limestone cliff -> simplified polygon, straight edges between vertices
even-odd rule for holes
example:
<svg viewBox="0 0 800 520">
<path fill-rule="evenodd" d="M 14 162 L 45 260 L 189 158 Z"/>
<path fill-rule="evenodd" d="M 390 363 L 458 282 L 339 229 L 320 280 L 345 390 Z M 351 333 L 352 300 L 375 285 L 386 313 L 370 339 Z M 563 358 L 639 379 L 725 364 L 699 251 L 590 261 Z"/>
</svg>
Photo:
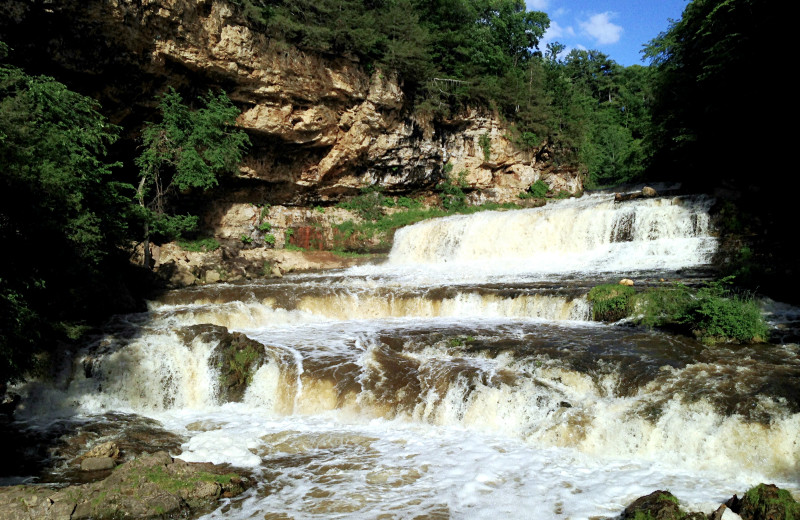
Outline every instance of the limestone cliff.
<svg viewBox="0 0 800 520">
<path fill-rule="evenodd" d="M 251 29 L 233 5 L 221 0 L 5 0 L 0 8 L 0 36 L 35 67 L 46 61 L 62 70 L 61 77 L 98 98 L 114 120 L 130 129 L 146 119 L 154 97 L 167 84 L 201 93 L 212 87 L 223 87 L 243 111 L 238 123 L 249 131 L 254 145 L 242 168 L 242 178 L 251 180 L 249 198 L 273 204 L 301 205 L 336 200 L 358 187 L 375 183 L 396 194 L 433 186 L 442 178 L 442 165 L 450 160 L 456 172 L 467 170 L 466 181 L 481 199 L 510 200 L 540 177 L 557 190 L 578 191 L 582 182 L 574 171 L 556 171 L 536 154 L 518 152 L 505 136 L 505 126 L 490 113 L 469 110 L 456 120 L 436 121 L 417 116 L 409 107 L 401 85 L 392 74 L 376 71 L 370 76 L 354 59 L 306 54 Z M 477 141 L 485 134 L 491 140 L 487 156 Z"/>
<path fill-rule="evenodd" d="M 269 219 L 276 227 L 277 248 L 283 245 L 284 231 L 312 225 L 325 227 L 329 239 L 336 216 L 329 212 L 325 219 L 301 207 L 328 206 L 368 185 L 380 185 L 386 193 L 398 195 L 430 192 L 444 177 L 444 164 L 451 163 L 453 175 L 464 172 L 471 201 L 518 201 L 517 195 L 542 178 L 555 190 L 581 191 L 582 179 L 577 171 L 557 168 L 548 160 L 549 150 L 518 151 L 506 136 L 507 130 L 498 117 L 487 111 L 469 110 L 447 121 L 416 114 L 397 77 L 380 69 L 370 74 L 353 57 L 320 55 L 304 52 L 252 29 L 234 5 L 225 0 L 5 0 L 0 3 L 0 40 L 10 44 L 13 59 L 30 72 L 53 75 L 73 88 L 98 99 L 109 118 L 125 130 L 121 155 L 133 156 L 142 124 L 154 116 L 155 96 L 170 85 L 190 95 L 202 95 L 210 89 L 223 88 L 242 111 L 237 123 L 247 130 L 253 144 L 237 178 L 229 179 L 193 208 L 203 213 L 206 230 L 218 238 L 236 240 L 253 232 L 260 206 L 271 205 Z M 251 263 L 251 270 L 281 259 L 265 258 Z M 186 280 L 209 271 L 185 268 Z M 137 175 L 127 160 L 131 180 Z"/>
</svg>

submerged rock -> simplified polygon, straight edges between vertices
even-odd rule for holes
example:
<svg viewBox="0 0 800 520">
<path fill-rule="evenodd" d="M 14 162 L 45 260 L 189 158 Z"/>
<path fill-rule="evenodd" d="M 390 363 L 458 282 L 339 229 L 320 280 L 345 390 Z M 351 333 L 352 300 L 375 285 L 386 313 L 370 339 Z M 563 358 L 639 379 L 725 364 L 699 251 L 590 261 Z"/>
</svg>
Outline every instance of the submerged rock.
<svg viewBox="0 0 800 520">
<path fill-rule="evenodd" d="M 184 517 L 191 513 L 211 508 L 220 497 L 230 497 L 241 493 L 247 486 L 247 478 L 227 471 L 225 467 L 204 463 L 189 463 L 171 457 L 164 451 L 143 456 L 122 465 L 107 478 L 99 482 L 57 489 L 41 486 L 13 486 L 0 489 L 0 520 L 35 519 L 107 519 L 118 518 L 139 519 L 177 515 Z"/>
</svg>

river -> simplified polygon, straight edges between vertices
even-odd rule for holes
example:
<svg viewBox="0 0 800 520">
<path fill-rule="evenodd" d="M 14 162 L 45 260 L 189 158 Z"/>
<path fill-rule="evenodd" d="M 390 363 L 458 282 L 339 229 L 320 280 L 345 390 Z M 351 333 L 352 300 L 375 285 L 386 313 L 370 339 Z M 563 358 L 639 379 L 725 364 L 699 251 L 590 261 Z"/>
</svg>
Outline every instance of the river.
<svg viewBox="0 0 800 520">
<path fill-rule="evenodd" d="M 387 262 L 326 273 L 300 274 L 242 284 L 218 284 L 173 291 L 150 303 L 149 313 L 117 318 L 115 327 L 89 347 L 59 387 L 30 387 L 28 419 L 62 413 L 85 417 L 112 412 L 131 413 L 159 420 L 165 428 L 183 437 L 181 459 L 231 464 L 253 470 L 260 483 L 207 518 L 324 519 L 490 518 L 575 519 L 615 517 L 635 498 L 661 488 L 671 490 L 687 509 L 710 512 L 732 495 L 761 482 L 772 482 L 798 493 L 800 477 L 800 361 L 797 344 L 706 346 L 691 339 L 620 324 L 593 323 L 585 295 L 593 285 L 631 277 L 638 286 L 702 280 L 717 246 L 707 213 L 713 201 L 703 197 L 665 197 L 616 203 L 609 194 L 592 194 L 531 209 L 447 217 L 400 229 Z M 215 347 L 235 331 L 263 345 L 263 359 L 238 402 L 222 402 Z"/>
</svg>

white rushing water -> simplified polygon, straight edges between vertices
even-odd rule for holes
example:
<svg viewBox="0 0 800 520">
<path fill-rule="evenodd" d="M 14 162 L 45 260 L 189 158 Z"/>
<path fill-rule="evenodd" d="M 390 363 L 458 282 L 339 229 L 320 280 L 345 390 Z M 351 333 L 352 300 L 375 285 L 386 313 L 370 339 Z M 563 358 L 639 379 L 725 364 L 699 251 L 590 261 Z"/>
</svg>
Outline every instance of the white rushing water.
<svg viewBox="0 0 800 520">
<path fill-rule="evenodd" d="M 517 211 L 489 212 L 435 219 L 402 229 L 397 232 L 388 265 L 353 269 L 353 273 L 384 274 L 388 267 L 395 276 L 409 273 L 411 283 L 424 283 L 430 276 L 439 281 L 461 280 L 465 282 L 479 283 L 499 277 L 503 279 L 535 278 L 544 279 L 576 273 L 582 276 L 603 272 L 626 272 L 648 270 L 672 270 L 708 264 L 716 248 L 716 240 L 712 237 L 708 213 L 713 200 L 706 198 L 671 198 L 638 200 L 616 205 L 612 195 L 598 194 L 563 201 L 543 207 Z"/>
<path fill-rule="evenodd" d="M 208 518 L 464 518 L 582 519 L 616 516 L 633 499 L 657 489 L 670 489 L 688 507 L 710 512 L 729 497 L 767 479 L 796 491 L 800 465 L 800 418 L 781 395 L 758 395 L 776 362 L 749 352 L 696 358 L 701 346 L 687 339 L 589 322 L 590 308 L 578 289 L 542 287 L 542 280 L 694 268 L 707 264 L 716 247 L 707 213 L 711 201 L 700 198 L 651 199 L 615 205 L 610 195 L 594 195 L 528 210 L 483 213 L 424 222 L 399 231 L 388 262 L 331 275 L 305 275 L 249 286 L 221 286 L 178 294 L 171 302 L 153 302 L 150 314 L 132 337 L 108 337 L 83 362 L 66 391 L 43 391 L 40 399 L 49 409 L 66 408 L 89 414 L 118 409 L 154 417 L 186 438 L 181 459 L 227 463 L 255 470 L 261 484 L 243 499 L 223 507 Z M 214 356 L 225 330 L 192 328 L 206 323 L 241 332 L 264 347 L 264 357 L 239 403 L 219 403 L 219 368 Z M 770 354 L 797 364 L 797 345 L 786 345 Z"/>
</svg>

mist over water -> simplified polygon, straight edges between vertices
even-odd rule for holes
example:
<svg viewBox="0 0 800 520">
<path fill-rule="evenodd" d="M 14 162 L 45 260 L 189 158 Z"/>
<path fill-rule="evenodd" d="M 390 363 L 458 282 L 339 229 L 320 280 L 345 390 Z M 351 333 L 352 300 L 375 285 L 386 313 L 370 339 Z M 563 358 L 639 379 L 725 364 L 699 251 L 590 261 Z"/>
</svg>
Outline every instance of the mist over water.
<svg viewBox="0 0 800 520">
<path fill-rule="evenodd" d="M 707 213 L 712 201 L 700 197 L 662 198 L 615 204 L 611 195 L 593 195 L 527 210 L 482 213 L 431 220 L 400 230 L 387 263 L 331 273 L 290 276 L 243 285 L 222 284 L 170 292 L 123 333 L 110 333 L 87 351 L 63 391 L 38 389 L 41 407 L 28 413 L 66 409 L 89 415 L 118 409 L 152 417 L 186 438 L 181 459 L 229 463 L 257 471 L 261 483 L 244 498 L 208 516 L 212 518 L 583 518 L 616 516 L 631 500 L 657 489 L 670 489 L 686 506 L 710 511 L 732 495 L 762 481 L 773 481 L 796 491 L 800 468 L 800 360 L 797 345 L 707 347 L 687 338 L 622 326 L 593 323 L 585 294 L 594 284 L 629 277 L 645 283 L 706 267 L 717 246 Z M 214 363 L 215 348 L 237 331 L 263 347 L 263 357 L 239 403 L 221 403 L 219 367 Z"/>
</svg>

